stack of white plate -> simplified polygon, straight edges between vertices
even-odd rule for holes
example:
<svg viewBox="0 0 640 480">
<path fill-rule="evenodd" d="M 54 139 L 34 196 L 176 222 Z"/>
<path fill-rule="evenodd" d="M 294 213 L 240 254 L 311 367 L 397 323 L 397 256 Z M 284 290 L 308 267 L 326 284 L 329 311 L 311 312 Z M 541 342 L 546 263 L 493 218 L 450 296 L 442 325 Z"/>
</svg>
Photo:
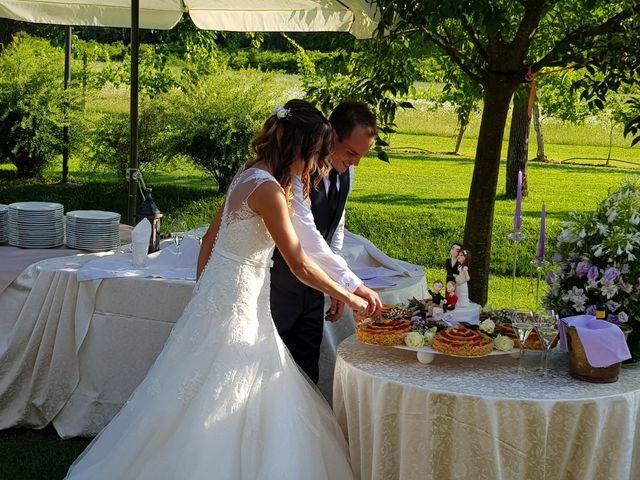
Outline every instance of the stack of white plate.
<svg viewBox="0 0 640 480">
<path fill-rule="evenodd" d="M 76 210 L 66 214 L 66 243 L 68 247 L 78 249 L 93 251 L 106 251 L 111 250 L 120 246 L 119 226 L 120 220 L 120 214 L 112 212 L 93 210 Z"/>
<path fill-rule="evenodd" d="M 44 202 L 19 202 L 8 205 L 8 237 L 10 245 L 26 248 L 48 248 L 60 246 L 64 243 L 64 206 L 58 203 Z"/>
<path fill-rule="evenodd" d="M 8 240 L 8 206 L 0 203 L 0 243 L 6 243 Z"/>
</svg>

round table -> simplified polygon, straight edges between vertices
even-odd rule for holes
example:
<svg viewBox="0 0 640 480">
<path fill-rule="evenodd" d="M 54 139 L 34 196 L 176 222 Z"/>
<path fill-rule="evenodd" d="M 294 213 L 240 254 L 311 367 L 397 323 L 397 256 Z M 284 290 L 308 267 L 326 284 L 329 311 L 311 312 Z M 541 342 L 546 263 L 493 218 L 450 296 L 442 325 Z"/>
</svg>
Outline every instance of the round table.
<svg viewBox="0 0 640 480">
<path fill-rule="evenodd" d="M 623 369 L 617 383 L 595 384 L 578 381 L 568 376 L 566 354 L 554 351 L 550 358 L 551 374 L 544 377 L 532 369 L 518 375 L 517 360 L 507 355 L 465 359 L 437 355 L 432 364 L 419 364 L 414 352 L 387 347 L 364 345 L 350 337 L 338 347 L 334 383 L 333 408 L 349 442 L 352 464 L 357 478 L 382 480 L 401 479 L 536 479 L 640 479 L 640 368 Z"/>
</svg>

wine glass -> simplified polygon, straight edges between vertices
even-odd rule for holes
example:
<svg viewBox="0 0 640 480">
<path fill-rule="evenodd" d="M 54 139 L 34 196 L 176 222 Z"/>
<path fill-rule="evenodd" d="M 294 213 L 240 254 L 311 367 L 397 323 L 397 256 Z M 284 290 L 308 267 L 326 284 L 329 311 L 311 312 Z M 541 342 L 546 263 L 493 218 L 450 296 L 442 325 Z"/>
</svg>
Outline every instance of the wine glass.
<svg viewBox="0 0 640 480">
<path fill-rule="evenodd" d="M 176 251 L 179 256 L 181 253 L 180 246 L 183 241 L 185 237 L 185 233 L 187 229 L 187 223 L 183 220 L 174 220 L 171 224 L 171 236 L 176 246 Z"/>
<path fill-rule="evenodd" d="M 519 351 L 518 372 L 520 373 L 524 370 L 522 366 L 522 360 L 524 353 L 524 345 L 526 341 L 534 327 L 534 325 L 530 323 L 520 322 L 513 322 L 512 326 L 515 332 L 518 337 L 519 343 Z"/>
<path fill-rule="evenodd" d="M 541 324 L 537 324 L 535 328 L 541 341 L 544 348 L 543 358 L 542 363 L 542 375 L 545 376 L 548 374 L 548 354 L 551 347 L 558 336 L 558 329 L 555 325 L 547 323 L 543 323 Z"/>
</svg>

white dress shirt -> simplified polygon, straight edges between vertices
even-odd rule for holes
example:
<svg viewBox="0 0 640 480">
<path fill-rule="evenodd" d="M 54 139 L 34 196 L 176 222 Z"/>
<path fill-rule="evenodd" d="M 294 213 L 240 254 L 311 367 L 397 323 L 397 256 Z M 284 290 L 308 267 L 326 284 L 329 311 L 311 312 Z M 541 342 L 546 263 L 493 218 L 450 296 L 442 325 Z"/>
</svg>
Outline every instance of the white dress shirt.
<svg viewBox="0 0 640 480">
<path fill-rule="evenodd" d="M 339 255 L 342 250 L 344 239 L 345 215 L 346 208 L 344 209 L 331 241 L 330 246 L 334 253 Z M 349 190 L 348 195 L 352 191 L 355 166 L 349 166 Z M 328 177 L 323 177 L 323 182 L 326 194 L 328 195 L 330 181 Z M 336 181 L 336 186 L 338 193 L 340 190 L 340 182 Z"/>
<path fill-rule="evenodd" d="M 303 197 L 303 184 L 300 176 L 292 176 L 292 186 L 293 195 L 292 204 L 293 213 L 292 220 L 294 228 L 307 255 L 325 271 L 329 277 L 344 287 L 351 293 L 363 283 L 348 267 L 346 261 L 335 252 L 342 249 L 344 234 L 344 212 L 343 214 L 330 247 L 317 229 L 309 200 L 305 201 Z M 340 231 L 339 239 L 335 240 Z M 327 183 L 324 188 L 329 188 Z"/>
</svg>

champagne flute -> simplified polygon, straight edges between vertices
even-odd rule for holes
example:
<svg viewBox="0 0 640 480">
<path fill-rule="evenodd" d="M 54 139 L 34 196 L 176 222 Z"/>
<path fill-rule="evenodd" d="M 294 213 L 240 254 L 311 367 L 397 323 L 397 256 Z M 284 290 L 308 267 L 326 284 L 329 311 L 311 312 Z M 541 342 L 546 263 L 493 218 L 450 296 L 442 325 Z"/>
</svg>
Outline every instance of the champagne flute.
<svg viewBox="0 0 640 480">
<path fill-rule="evenodd" d="M 558 336 L 558 331 L 557 327 L 551 324 L 539 324 L 535 327 L 544 348 L 542 367 L 542 375 L 545 376 L 548 374 L 548 357 L 549 351 L 554 343 L 554 342 Z"/>
<path fill-rule="evenodd" d="M 180 246 L 184 239 L 187 228 L 186 222 L 182 220 L 174 220 L 171 224 L 171 236 L 176 246 L 176 251 L 179 256 L 181 253 Z"/>
<path fill-rule="evenodd" d="M 521 322 L 516 322 L 511 324 L 515 332 L 518 337 L 519 343 L 519 351 L 518 372 L 522 373 L 524 370 L 522 366 L 522 360 L 524 353 L 524 345 L 529 335 L 534 328 L 533 324 L 529 323 Z"/>
</svg>

